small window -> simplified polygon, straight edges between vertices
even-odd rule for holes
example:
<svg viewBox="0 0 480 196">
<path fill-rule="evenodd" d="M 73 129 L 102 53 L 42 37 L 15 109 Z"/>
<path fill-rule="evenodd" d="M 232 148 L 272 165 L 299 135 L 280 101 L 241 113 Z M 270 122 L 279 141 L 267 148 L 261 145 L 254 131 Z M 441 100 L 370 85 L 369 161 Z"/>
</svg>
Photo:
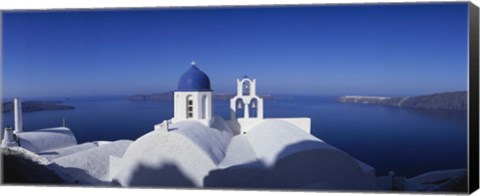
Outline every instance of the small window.
<svg viewBox="0 0 480 196">
<path fill-rule="evenodd" d="M 187 118 L 193 118 L 193 101 L 192 96 L 188 96 L 187 99 Z"/>
<path fill-rule="evenodd" d="M 242 94 L 248 96 L 250 95 L 250 90 L 251 92 L 250 86 L 250 82 L 248 81 L 244 81 L 242 85 Z"/>
</svg>

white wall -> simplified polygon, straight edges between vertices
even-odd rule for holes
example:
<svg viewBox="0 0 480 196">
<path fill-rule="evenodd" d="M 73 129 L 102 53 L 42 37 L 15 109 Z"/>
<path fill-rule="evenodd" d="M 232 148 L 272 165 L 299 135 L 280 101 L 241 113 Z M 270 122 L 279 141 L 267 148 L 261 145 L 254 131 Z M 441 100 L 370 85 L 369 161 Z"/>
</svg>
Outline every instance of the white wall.
<svg viewBox="0 0 480 196">
<path fill-rule="evenodd" d="M 48 128 L 25 132 L 16 133 L 20 146 L 32 152 L 36 153 L 49 150 L 62 148 L 77 145 L 76 139 L 73 133 L 69 128 L 63 127 L 57 127 L 53 128 Z"/>
<path fill-rule="evenodd" d="M 264 117 L 263 114 L 263 109 L 264 111 L 263 104 L 263 99 L 256 95 L 256 79 L 245 78 L 241 80 L 237 79 L 237 95 L 230 100 L 231 118 L 231 119 L 238 118 L 250 118 L 249 111 L 249 106 L 254 98 L 257 100 L 257 117 L 255 117 L 261 119 Z M 244 104 L 241 110 L 245 110 L 244 112 L 244 116 L 240 117 L 239 115 L 237 118 L 236 113 L 237 107 L 236 103 L 238 99 L 242 100 Z M 243 83 L 247 81 L 250 82 L 250 93 L 247 95 L 243 95 Z"/>
<path fill-rule="evenodd" d="M 208 126 L 211 122 L 212 117 L 214 113 L 213 114 L 213 110 L 212 91 L 176 91 L 174 94 L 174 117 L 171 121 L 174 123 L 185 120 L 196 120 L 201 122 Z M 193 117 L 188 119 L 187 114 L 187 100 L 188 96 L 191 96 L 193 101 Z"/>
<path fill-rule="evenodd" d="M 375 178 L 373 168 L 356 160 L 346 153 L 301 130 L 296 126 L 284 120 L 274 119 L 265 119 L 252 127 L 247 134 L 238 135 L 233 137 L 226 156 L 221 164 L 222 167 L 212 172 L 205 180 L 205 186 L 239 188 L 280 188 L 284 189 L 299 188 L 310 188 L 344 190 L 375 190 Z"/>
<path fill-rule="evenodd" d="M 231 139 L 234 135 L 225 122 L 221 117 L 216 116 L 210 128 L 196 121 L 185 120 L 170 126 L 176 131 L 166 132 L 154 131 L 146 134 L 137 139 L 130 145 L 121 159 L 111 158 L 110 177 L 123 186 L 166 186 L 203 187 L 204 178 L 209 175 L 210 171 L 217 168 L 217 166 L 223 159 L 225 155 Z"/>
</svg>

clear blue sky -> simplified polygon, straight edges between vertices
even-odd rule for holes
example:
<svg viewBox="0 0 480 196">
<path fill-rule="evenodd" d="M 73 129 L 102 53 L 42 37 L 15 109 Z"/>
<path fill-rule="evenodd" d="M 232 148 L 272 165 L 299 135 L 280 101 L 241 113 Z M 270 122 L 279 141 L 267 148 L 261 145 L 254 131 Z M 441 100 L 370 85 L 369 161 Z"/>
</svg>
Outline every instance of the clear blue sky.
<svg viewBox="0 0 480 196">
<path fill-rule="evenodd" d="M 208 74 L 215 92 L 235 92 L 236 80 L 246 74 L 257 79 L 258 92 L 266 93 L 333 95 L 357 94 L 366 95 L 415 95 L 467 89 L 468 73 L 467 2 L 445 4 L 320 6 L 316 7 L 232 8 L 158 9 L 123 10 L 8 12 L 3 14 L 3 87 L 4 97 L 22 96 L 26 97 L 111 95 L 161 92 L 174 90 L 180 75 L 189 68 L 191 59 L 195 59 L 198 67 Z"/>
</svg>

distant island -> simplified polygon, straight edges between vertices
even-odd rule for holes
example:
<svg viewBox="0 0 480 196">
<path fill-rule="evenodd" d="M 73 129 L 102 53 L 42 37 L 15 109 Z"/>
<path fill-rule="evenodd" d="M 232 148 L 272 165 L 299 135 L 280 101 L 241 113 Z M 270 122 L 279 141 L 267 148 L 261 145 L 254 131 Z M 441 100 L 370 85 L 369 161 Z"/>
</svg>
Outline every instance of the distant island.
<svg viewBox="0 0 480 196">
<path fill-rule="evenodd" d="M 429 95 L 406 97 L 392 97 L 370 96 L 343 96 L 335 100 L 341 103 L 348 103 L 371 104 L 376 104 L 388 106 L 403 107 L 409 108 L 428 109 L 451 110 L 467 110 L 468 106 L 467 99 L 467 91 L 456 91 L 458 92 L 453 92 L 437 93 Z"/>
<path fill-rule="evenodd" d="M 61 101 L 24 101 L 22 104 L 22 112 L 45 111 L 43 110 L 70 110 L 75 109 L 75 107 L 67 105 L 63 105 Z M 2 112 L 5 113 L 12 112 L 14 109 L 14 105 L 12 101 L 8 101 L 3 103 L 3 107 Z"/>
<path fill-rule="evenodd" d="M 128 100 L 133 101 L 166 101 L 173 100 L 173 91 L 169 91 L 169 92 L 158 93 L 148 94 L 141 94 L 133 95 L 128 97 Z M 213 98 L 219 100 L 229 100 L 229 99 L 234 97 L 235 95 L 236 94 L 219 93 L 215 93 L 214 95 L 213 93 Z M 258 95 L 264 99 L 273 99 L 273 95 Z"/>
</svg>

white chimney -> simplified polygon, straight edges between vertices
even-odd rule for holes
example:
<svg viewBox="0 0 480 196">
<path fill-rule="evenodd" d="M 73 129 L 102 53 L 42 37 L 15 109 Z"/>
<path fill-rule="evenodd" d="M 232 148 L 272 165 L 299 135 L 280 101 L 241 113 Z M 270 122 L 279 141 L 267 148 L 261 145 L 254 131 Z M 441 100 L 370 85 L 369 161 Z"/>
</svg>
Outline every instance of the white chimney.
<svg viewBox="0 0 480 196">
<path fill-rule="evenodd" d="M 22 111 L 22 105 L 20 100 L 17 96 L 15 99 L 14 97 L 14 113 L 15 127 L 14 133 L 23 132 L 23 128 Z"/>
<path fill-rule="evenodd" d="M 9 147 L 13 147 L 18 146 L 14 139 L 13 135 L 13 131 L 11 127 L 6 127 L 4 131 L 4 137 L 1 143 L 1 147 L 5 147 L 3 148 Z"/>
</svg>

